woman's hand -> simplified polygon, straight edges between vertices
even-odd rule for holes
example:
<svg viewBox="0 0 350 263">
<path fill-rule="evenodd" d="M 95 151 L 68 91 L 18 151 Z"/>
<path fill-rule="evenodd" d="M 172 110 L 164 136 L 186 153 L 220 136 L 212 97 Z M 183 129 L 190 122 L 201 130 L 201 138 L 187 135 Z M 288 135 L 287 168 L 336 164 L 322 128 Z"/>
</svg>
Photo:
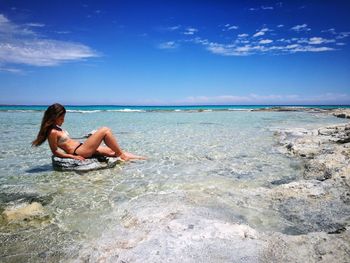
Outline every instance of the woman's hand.
<svg viewBox="0 0 350 263">
<path fill-rule="evenodd" d="M 78 160 L 85 160 L 85 158 L 81 156 L 75 155 L 74 154 L 72 158 Z"/>
</svg>

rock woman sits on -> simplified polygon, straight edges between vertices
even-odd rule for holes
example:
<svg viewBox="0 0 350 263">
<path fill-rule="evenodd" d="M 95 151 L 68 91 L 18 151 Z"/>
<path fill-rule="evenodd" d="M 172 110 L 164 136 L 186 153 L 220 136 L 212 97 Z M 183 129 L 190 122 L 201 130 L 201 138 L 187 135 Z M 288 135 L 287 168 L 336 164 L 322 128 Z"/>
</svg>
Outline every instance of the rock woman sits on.
<svg viewBox="0 0 350 263">
<path fill-rule="evenodd" d="M 123 151 L 118 144 L 116 138 L 113 134 L 110 128 L 102 127 L 90 136 L 83 143 L 70 138 L 67 132 L 60 127 L 64 121 L 66 110 L 63 106 L 57 103 L 48 107 L 44 114 L 41 125 L 41 127 L 36 139 L 32 143 L 33 146 L 40 146 L 47 138 L 52 152 L 56 156 L 62 158 L 70 158 L 80 160 L 91 157 L 94 155 L 100 155 L 110 157 L 118 157 L 125 161 L 136 159 L 146 159 L 145 157 L 136 155 Z M 107 146 L 100 146 L 103 141 Z"/>
</svg>

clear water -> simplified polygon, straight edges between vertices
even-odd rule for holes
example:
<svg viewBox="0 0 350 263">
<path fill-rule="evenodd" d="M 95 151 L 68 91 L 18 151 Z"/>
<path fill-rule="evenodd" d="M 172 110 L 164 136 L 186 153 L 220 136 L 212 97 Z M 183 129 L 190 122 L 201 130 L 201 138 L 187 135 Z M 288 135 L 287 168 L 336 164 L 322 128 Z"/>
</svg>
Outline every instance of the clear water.
<svg viewBox="0 0 350 263">
<path fill-rule="evenodd" d="M 166 219 L 172 217 L 180 217 L 192 226 L 204 219 L 246 224 L 259 231 L 285 231 L 291 223 L 280 217 L 277 212 L 270 209 L 271 203 L 259 196 L 257 189 L 275 187 L 273 182 L 277 180 L 293 180 L 302 177 L 302 164 L 281 154 L 277 150 L 273 131 L 280 128 L 293 127 L 314 128 L 344 122 L 344 120 L 320 114 L 292 112 L 211 111 L 207 112 L 175 111 L 122 112 L 102 111 L 83 114 L 76 112 L 68 112 L 63 127 L 68 130 L 71 136 L 79 138 L 96 128 L 106 126 L 112 128 L 122 147 L 131 152 L 150 157 L 147 161 L 132 162 L 110 169 L 79 174 L 74 172 L 57 172 L 52 170 L 51 155 L 47 143 L 36 149 L 29 145 L 37 134 L 43 112 L 39 111 L 0 111 L 0 213 L 7 207 L 33 201 L 42 202 L 46 216 L 37 220 L 10 224 L 0 220 L 0 256 L 4 262 L 49 262 L 95 259 L 124 247 L 136 247 L 154 235 L 159 240 L 166 240 L 168 233 L 159 229 L 165 229 Z"/>
<path fill-rule="evenodd" d="M 184 111 L 223 111 L 246 110 L 259 109 L 263 108 L 280 107 L 284 105 L 199 105 L 177 106 L 140 106 L 106 105 L 65 105 L 66 109 L 70 112 L 88 113 L 108 111 L 123 112 L 131 112 L 166 111 L 177 111 L 175 112 Z M 22 111 L 26 112 L 31 111 L 45 111 L 48 105 L 0 105 L 0 111 Z M 302 105 L 304 106 L 296 105 L 289 105 L 286 107 L 296 107 L 328 109 L 339 108 L 350 108 L 350 105 Z"/>
</svg>

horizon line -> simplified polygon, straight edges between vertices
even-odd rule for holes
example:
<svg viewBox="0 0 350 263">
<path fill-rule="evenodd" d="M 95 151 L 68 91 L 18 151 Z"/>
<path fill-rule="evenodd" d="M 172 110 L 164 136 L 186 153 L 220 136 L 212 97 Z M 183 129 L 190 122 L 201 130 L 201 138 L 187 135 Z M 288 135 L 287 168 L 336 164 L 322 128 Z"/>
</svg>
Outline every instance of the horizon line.
<svg viewBox="0 0 350 263">
<path fill-rule="evenodd" d="M 100 106 L 125 107 L 195 107 L 222 106 L 275 106 L 282 106 L 280 107 L 287 106 L 341 106 L 350 106 L 350 104 L 187 104 L 171 105 L 173 104 L 163 105 L 148 105 L 142 104 L 138 105 L 134 104 L 133 105 L 127 104 L 62 104 L 63 106 L 68 107 L 76 107 L 81 106 L 79 107 Z M 2 106 L 49 106 L 53 104 L 0 104 L 0 108 Z"/>
</svg>

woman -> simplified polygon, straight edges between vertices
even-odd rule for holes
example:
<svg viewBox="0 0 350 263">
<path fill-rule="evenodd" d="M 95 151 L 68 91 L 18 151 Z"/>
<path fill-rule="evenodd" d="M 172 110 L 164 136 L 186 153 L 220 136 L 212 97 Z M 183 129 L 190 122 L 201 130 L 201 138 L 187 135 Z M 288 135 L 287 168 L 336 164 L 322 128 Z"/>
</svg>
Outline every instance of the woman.
<svg viewBox="0 0 350 263">
<path fill-rule="evenodd" d="M 66 110 L 62 105 L 57 103 L 48 107 L 44 114 L 42 121 L 40 130 L 36 139 L 32 143 L 33 146 L 40 146 L 47 138 L 52 152 L 56 156 L 63 158 L 71 158 L 79 160 L 83 160 L 94 155 L 100 155 L 112 157 L 119 157 L 125 161 L 135 159 L 146 159 L 145 157 L 139 156 L 123 151 L 118 144 L 116 139 L 113 135 L 111 129 L 104 127 L 101 128 L 91 135 L 86 141 L 82 143 L 72 139 L 69 137 L 67 132 L 60 127 L 64 121 Z M 99 146 L 103 142 L 108 146 Z M 58 149 L 64 150 L 62 152 Z"/>
</svg>

